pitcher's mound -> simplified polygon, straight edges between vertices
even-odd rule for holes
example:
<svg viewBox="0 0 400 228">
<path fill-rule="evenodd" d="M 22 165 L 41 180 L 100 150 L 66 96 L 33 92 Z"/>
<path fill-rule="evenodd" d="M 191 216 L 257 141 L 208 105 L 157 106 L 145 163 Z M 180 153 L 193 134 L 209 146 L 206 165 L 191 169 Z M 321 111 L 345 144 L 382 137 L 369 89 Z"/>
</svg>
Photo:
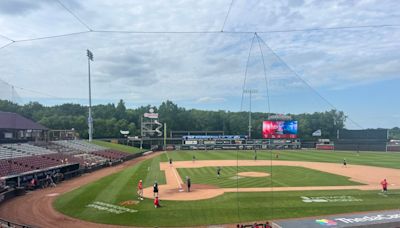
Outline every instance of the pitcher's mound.
<svg viewBox="0 0 400 228">
<path fill-rule="evenodd" d="M 269 173 L 261 172 L 241 172 L 237 174 L 239 175 L 237 176 L 252 177 L 266 177 L 271 175 Z"/>
</svg>

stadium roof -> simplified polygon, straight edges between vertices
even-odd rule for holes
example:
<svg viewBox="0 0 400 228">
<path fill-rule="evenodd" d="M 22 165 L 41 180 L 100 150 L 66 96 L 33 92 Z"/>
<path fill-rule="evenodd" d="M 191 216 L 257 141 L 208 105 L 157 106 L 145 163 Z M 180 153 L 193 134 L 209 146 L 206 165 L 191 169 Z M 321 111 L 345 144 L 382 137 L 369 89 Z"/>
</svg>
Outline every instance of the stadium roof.
<svg viewBox="0 0 400 228">
<path fill-rule="evenodd" d="M 4 112 L 0 111 L 0 129 L 5 129 L 26 130 L 48 130 L 48 128 L 44 127 L 44 126 L 24 117 L 16 113 L 6 112 Z"/>
</svg>

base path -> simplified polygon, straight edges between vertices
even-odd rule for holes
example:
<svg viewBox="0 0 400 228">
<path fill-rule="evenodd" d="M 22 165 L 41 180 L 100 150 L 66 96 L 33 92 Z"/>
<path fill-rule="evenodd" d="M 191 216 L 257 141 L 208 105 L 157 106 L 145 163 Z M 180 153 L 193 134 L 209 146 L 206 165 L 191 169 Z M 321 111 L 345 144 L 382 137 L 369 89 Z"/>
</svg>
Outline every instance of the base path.
<svg viewBox="0 0 400 228">
<path fill-rule="evenodd" d="M 212 198 L 221 195 L 226 192 L 258 192 L 281 191 L 294 191 L 317 190 L 347 190 L 351 189 L 366 190 L 377 190 L 381 189 L 380 183 L 385 177 L 390 184 L 389 189 L 400 189 L 400 170 L 396 169 L 370 166 L 360 165 L 349 165 L 343 168 L 342 164 L 334 163 L 313 162 L 293 161 L 260 160 L 256 161 L 252 160 L 202 160 L 197 162 L 187 161 L 175 161 L 171 167 L 167 162 L 160 163 L 160 169 L 164 171 L 166 176 L 166 185 L 159 185 L 159 198 L 165 200 L 199 200 Z M 209 188 L 201 188 L 197 189 L 193 187 L 191 192 L 186 192 L 181 190 L 181 186 L 185 187 L 184 183 L 178 174 L 176 168 L 190 168 L 213 167 L 219 166 L 294 166 L 306 168 L 348 177 L 353 181 L 365 184 L 366 185 L 344 186 L 318 186 L 296 187 L 266 187 L 244 188 L 219 188 L 215 187 Z M 152 187 L 143 189 L 145 198 L 153 198 Z"/>
<path fill-rule="evenodd" d="M 81 186 L 92 182 L 109 175 L 123 170 L 144 160 L 152 158 L 160 154 L 158 153 L 155 153 L 127 161 L 119 165 L 98 170 L 94 172 L 85 174 L 79 177 L 60 183 L 54 188 L 48 188 L 28 193 L 25 195 L 16 197 L 5 202 L 0 205 L 0 218 L 12 221 L 18 223 L 31 225 L 35 227 L 43 227 L 88 228 L 109 228 L 113 227 L 124 228 L 127 226 L 121 226 L 93 223 L 69 217 L 55 210 L 52 205 L 55 198 L 59 195 L 73 190 Z"/>
</svg>

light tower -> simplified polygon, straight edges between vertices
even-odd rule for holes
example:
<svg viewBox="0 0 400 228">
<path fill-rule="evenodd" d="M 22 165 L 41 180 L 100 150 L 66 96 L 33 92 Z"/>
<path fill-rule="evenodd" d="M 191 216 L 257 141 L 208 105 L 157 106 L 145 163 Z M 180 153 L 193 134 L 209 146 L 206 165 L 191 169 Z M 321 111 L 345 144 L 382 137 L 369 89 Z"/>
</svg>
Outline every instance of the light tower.
<svg viewBox="0 0 400 228">
<path fill-rule="evenodd" d="M 91 106 L 91 77 L 90 66 L 90 62 L 93 61 L 93 53 L 89 50 L 87 48 L 88 66 L 88 71 L 89 89 L 89 109 L 88 122 L 89 132 L 88 130 L 89 138 L 89 142 L 91 142 L 93 138 L 92 136 L 93 134 L 93 122 Z"/>
</svg>

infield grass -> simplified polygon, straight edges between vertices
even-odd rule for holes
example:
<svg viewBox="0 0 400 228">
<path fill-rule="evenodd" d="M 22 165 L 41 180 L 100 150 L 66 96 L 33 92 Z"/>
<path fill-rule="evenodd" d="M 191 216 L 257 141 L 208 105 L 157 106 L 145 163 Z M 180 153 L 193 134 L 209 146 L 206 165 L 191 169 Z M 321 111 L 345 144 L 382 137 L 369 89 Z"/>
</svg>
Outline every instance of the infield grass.
<svg viewBox="0 0 400 228">
<path fill-rule="evenodd" d="M 356 185 L 361 185 L 363 184 L 351 181 L 346 177 L 342 176 L 301 167 L 285 166 L 265 166 L 267 167 L 257 166 L 225 167 L 224 166 L 221 170 L 221 176 L 217 178 L 216 171 L 216 167 L 188 168 L 179 168 L 178 171 L 182 179 L 185 180 L 186 176 L 190 177 L 193 184 L 204 184 L 217 186 L 223 188 L 236 188 L 238 185 L 240 188 L 261 187 L 286 187 L 309 186 L 333 186 Z M 240 172 L 254 172 L 273 173 L 273 179 L 271 176 L 263 177 L 246 177 L 236 176 Z"/>
</svg>

